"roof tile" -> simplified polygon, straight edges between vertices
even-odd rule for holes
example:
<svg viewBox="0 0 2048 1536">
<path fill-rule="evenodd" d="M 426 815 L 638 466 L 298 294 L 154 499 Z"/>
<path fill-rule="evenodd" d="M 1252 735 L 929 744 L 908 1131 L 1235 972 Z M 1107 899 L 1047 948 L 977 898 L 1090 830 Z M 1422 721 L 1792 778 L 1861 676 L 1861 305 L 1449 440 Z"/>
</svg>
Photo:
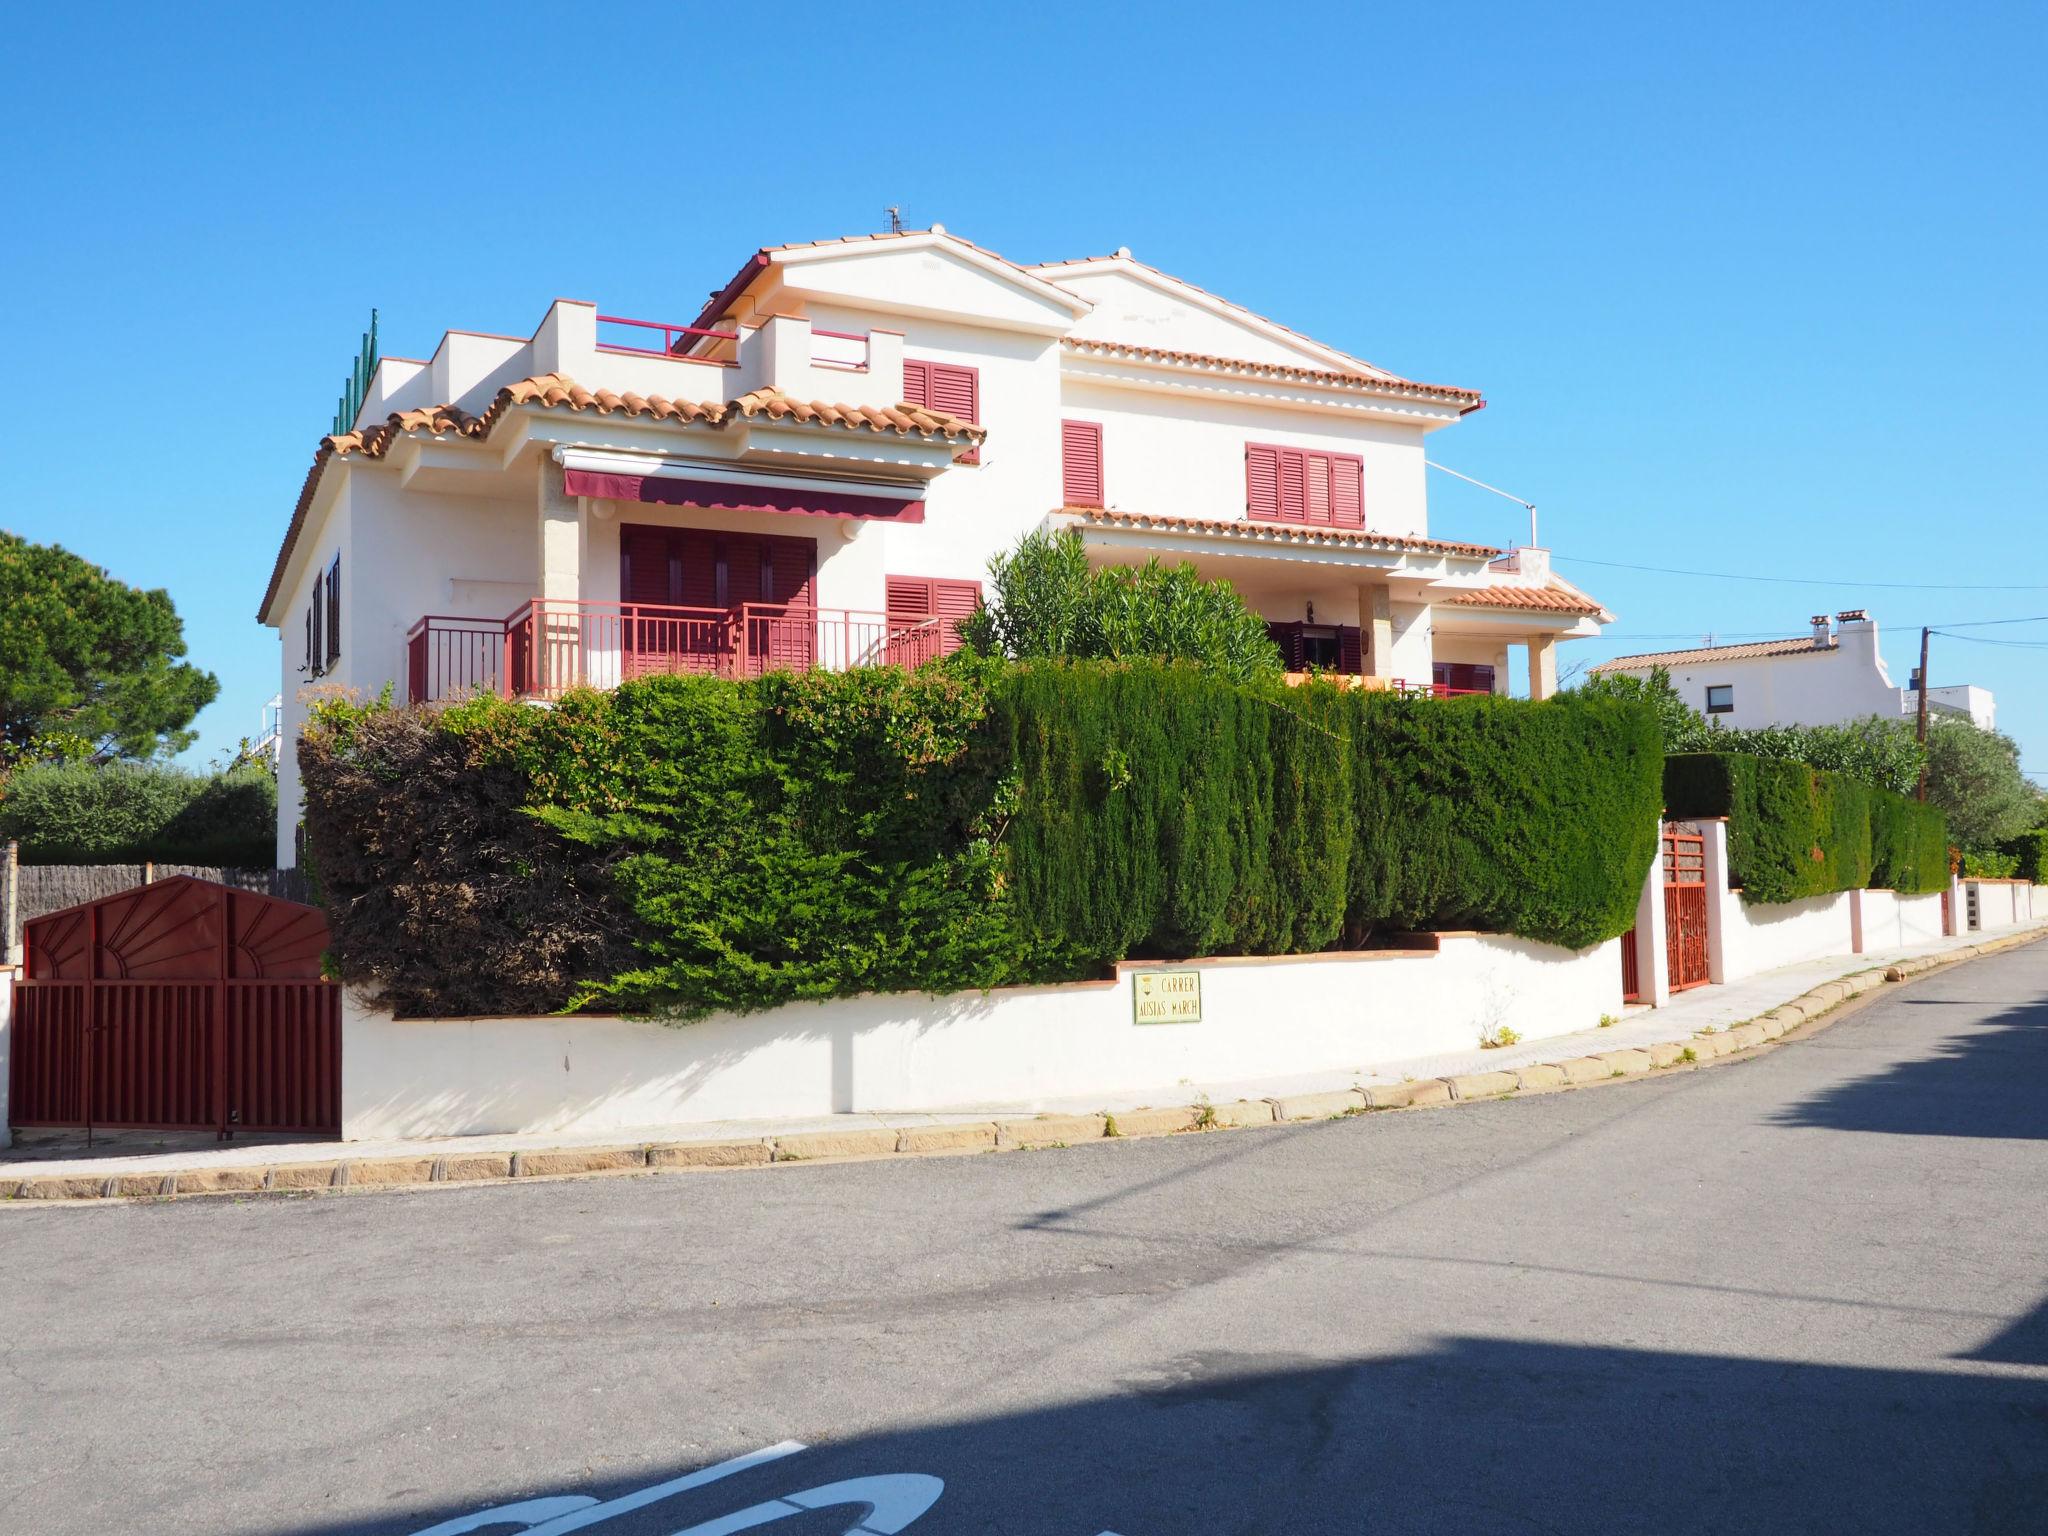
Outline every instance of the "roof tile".
<svg viewBox="0 0 2048 1536">
<path fill-rule="evenodd" d="M 1479 588 L 1465 589 L 1433 597 L 1432 602 L 1445 605 L 1530 610 L 1596 616 L 1605 611 L 1600 604 L 1581 593 L 1563 590 L 1554 586 L 1529 586 L 1499 584 Z"/>
<path fill-rule="evenodd" d="M 1810 636 L 1623 656 L 1599 664 L 1590 670 L 1597 672 L 1628 669 L 1641 666 L 1667 666 L 1706 662 L 1732 661 L 1804 654 L 1826 654 L 1837 649 L 1834 641 L 1817 647 Z"/>
<path fill-rule="evenodd" d="M 1317 547 L 1372 549 L 1446 554 L 1487 560 L 1503 553 L 1493 547 L 1348 529 L 1244 519 L 1207 519 L 1122 511 L 1097 507 L 1066 506 L 1057 510 L 1092 526 L 1170 532 L 1185 532 L 1265 543 L 1300 543 Z"/>
</svg>

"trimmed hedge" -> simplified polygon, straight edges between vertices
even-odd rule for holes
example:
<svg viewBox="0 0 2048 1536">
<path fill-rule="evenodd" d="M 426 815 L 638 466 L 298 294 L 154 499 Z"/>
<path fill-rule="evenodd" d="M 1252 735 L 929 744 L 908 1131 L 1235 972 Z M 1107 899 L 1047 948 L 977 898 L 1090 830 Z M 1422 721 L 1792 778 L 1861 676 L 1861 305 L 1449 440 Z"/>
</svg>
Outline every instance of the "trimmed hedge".
<svg viewBox="0 0 2048 1536">
<path fill-rule="evenodd" d="M 485 699 L 435 714 L 329 704 L 300 746 L 310 846 L 328 899 L 339 969 L 413 1015 L 603 1008 L 678 1018 L 870 991 L 944 992 L 1092 976 L 1122 957 L 1311 952 L 1388 927 L 1479 927 L 1581 948 L 1627 930 L 1654 847 L 1660 789 L 1655 721 L 1642 706 L 1609 700 L 1429 700 L 1240 684 L 1200 667 L 1154 663 L 1005 665 L 964 656 L 912 673 L 889 668 L 731 680 L 659 676 L 536 710 Z"/>
<path fill-rule="evenodd" d="M 1664 790 L 1667 814 L 1675 818 L 1724 817 L 1728 820 L 1729 877 L 1750 904 L 1775 904 L 1878 884 L 1904 892 L 1924 893 L 1941 889 L 1946 879 L 1946 844 L 1939 811 L 1837 774 L 1794 762 L 1739 754 L 1689 753 L 1665 759 Z"/>
<path fill-rule="evenodd" d="M 277 804 L 275 779 L 265 767 L 248 763 L 217 774 L 197 774 L 165 764 L 36 763 L 16 769 L 0 783 L 0 843 L 16 839 L 23 863 L 80 865 L 156 863 L 269 868 L 275 861 Z"/>
</svg>

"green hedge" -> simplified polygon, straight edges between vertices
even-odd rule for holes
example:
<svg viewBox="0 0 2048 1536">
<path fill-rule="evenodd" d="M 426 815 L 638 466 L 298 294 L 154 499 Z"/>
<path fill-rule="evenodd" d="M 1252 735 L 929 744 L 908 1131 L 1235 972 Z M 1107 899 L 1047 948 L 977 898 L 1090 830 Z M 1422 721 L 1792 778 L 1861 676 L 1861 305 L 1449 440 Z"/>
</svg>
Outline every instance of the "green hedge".
<svg viewBox="0 0 2048 1536">
<path fill-rule="evenodd" d="M 52 763 L 24 765 L 0 783 L 0 843 L 18 840 L 22 862 L 33 864 L 102 864 L 159 863 L 270 868 L 275 861 L 277 805 L 275 780 L 265 767 L 249 763 L 220 774 L 203 775 L 156 763 Z"/>
<path fill-rule="evenodd" d="M 949 991 L 1093 976 L 1123 957 L 1311 952 L 1388 927 L 1477 927 L 1580 947 L 1627 930 L 1653 850 L 1660 793 L 1655 722 L 1642 706 L 1608 700 L 1416 700 L 1235 682 L 1191 665 L 1044 662 L 1021 667 L 959 657 L 941 666 L 727 680 L 669 676 L 571 697 L 545 712 L 483 699 L 436 715 L 331 705 L 300 747 L 310 844 L 328 899 L 341 973 L 377 986 L 406 1014 L 488 1013 L 597 1006 L 681 1018 L 868 991 Z"/>
<path fill-rule="evenodd" d="M 1877 884 L 1905 892 L 1922 893 L 1941 889 L 1945 881 L 1946 844 L 1939 811 L 1840 775 L 1794 762 L 1739 754 L 1689 753 L 1665 759 L 1664 791 L 1667 814 L 1674 818 L 1725 817 L 1728 822 L 1729 877 L 1749 903 L 1774 904 Z"/>
</svg>

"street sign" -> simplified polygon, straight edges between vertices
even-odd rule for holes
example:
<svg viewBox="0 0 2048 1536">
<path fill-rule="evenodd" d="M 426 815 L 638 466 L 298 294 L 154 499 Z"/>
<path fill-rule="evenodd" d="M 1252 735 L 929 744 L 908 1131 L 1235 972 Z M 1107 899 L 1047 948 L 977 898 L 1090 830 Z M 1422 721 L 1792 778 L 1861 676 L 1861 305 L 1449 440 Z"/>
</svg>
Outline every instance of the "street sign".
<svg viewBox="0 0 2048 1536">
<path fill-rule="evenodd" d="M 1190 969 L 1137 971 L 1133 973 L 1134 1020 L 1137 1025 L 1202 1023 L 1201 980 L 1199 971 Z"/>
</svg>

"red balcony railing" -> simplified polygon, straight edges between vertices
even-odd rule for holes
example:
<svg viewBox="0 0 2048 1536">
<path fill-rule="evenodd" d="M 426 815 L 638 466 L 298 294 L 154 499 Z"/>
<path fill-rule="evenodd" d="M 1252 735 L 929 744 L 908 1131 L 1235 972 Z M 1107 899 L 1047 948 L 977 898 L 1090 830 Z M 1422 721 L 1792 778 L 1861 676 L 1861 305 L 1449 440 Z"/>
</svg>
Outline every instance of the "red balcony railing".
<svg viewBox="0 0 2048 1536">
<path fill-rule="evenodd" d="M 940 618 L 907 619 L 866 611 L 761 603 L 726 609 L 535 599 L 502 621 L 428 615 L 408 634 L 408 696 L 411 702 L 440 702 L 478 693 L 527 698 L 553 698 L 576 686 L 610 688 L 639 677 L 668 673 L 697 673 L 743 678 L 777 670 L 841 670 L 867 665 L 916 666 L 943 653 L 945 636 Z"/>
<path fill-rule="evenodd" d="M 735 358 L 698 355 L 697 349 L 705 343 L 738 343 L 738 333 L 693 326 L 648 321 L 610 315 L 598 315 L 597 320 L 600 325 L 634 328 L 632 340 L 599 338 L 598 350 L 658 357 L 691 357 L 695 360 L 737 366 Z M 658 349 L 652 344 L 657 333 L 662 343 Z"/>
</svg>

